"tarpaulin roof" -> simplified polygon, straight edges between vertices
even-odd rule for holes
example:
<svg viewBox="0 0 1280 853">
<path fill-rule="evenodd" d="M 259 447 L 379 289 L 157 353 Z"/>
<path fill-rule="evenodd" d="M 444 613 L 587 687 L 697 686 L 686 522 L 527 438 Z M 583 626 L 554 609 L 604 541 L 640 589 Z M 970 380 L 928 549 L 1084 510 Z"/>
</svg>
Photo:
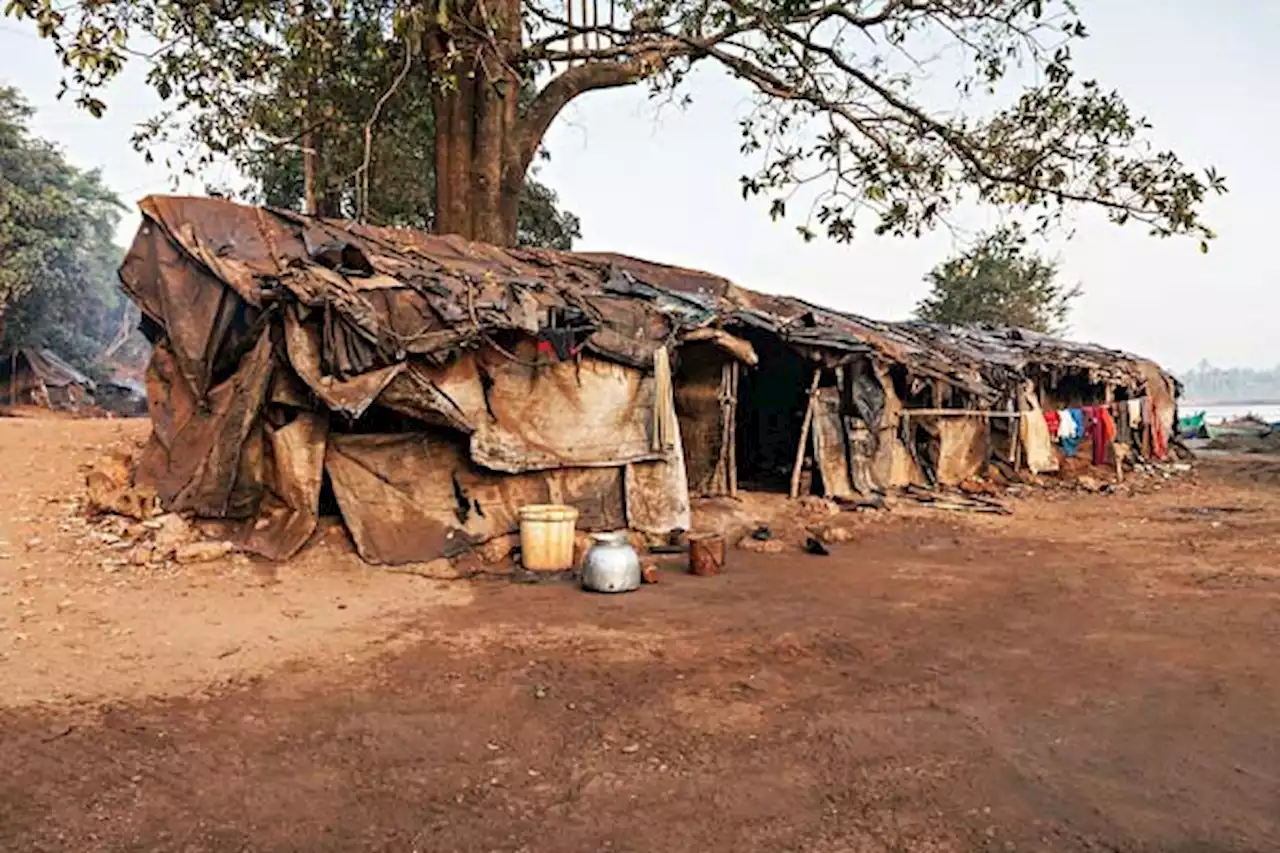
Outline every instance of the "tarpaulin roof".
<svg viewBox="0 0 1280 853">
<path fill-rule="evenodd" d="M 95 382 L 49 349 L 29 347 L 19 349 L 17 353 L 29 366 L 32 371 L 46 386 L 59 388 L 77 385 L 92 390 L 95 386 Z"/>
<path fill-rule="evenodd" d="M 375 227 L 307 217 L 288 211 L 249 207 L 218 199 L 152 196 L 141 201 L 146 228 L 159 227 L 215 280 L 225 283 L 251 307 L 259 310 L 288 298 L 307 309 L 325 312 L 325 337 L 319 354 L 324 371 L 347 379 L 418 356 L 442 364 L 452 352 L 516 330 L 535 334 L 549 311 L 594 329 L 585 346 L 599 357 L 638 367 L 650 367 L 654 349 L 702 325 L 751 326 L 772 331 L 791 344 L 835 354 L 870 353 L 922 376 L 943 379 L 989 400 L 1002 395 L 1009 376 L 1039 362 L 1133 378 L 1142 360 L 1126 354 L 1018 330 L 951 327 L 916 322 L 887 323 L 814 305 L 796 298 L 753 292 L 712 274 L 606 253 L 569 253 L 535 249 L 506 249 L 405 229 Z M 199 390 L 207 389 L 213 356 L 209 345 L 230 322 L 214 288 L 192 294 L 191 309 L 174 312 L 140 266 L 160 260 L 134 251 L 121 270 L 125 287 L 151 317 L 166 326 L 182 370 Z"/>
</svg>

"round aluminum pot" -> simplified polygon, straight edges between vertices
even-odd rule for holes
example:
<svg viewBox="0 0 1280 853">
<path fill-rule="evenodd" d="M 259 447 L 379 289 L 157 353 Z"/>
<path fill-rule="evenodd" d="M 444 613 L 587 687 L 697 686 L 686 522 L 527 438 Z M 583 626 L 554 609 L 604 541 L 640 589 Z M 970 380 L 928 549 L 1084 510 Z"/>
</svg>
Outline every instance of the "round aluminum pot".
<svg viewBox="0 0 1280 853">
<path fill-rule="evenodd" d="M 629 592 L 638 588 L 642 581 L 640 557 L 627 541 L 626 531 L 592 534 L 593 543 L 584 558 L 580 580 L 584 589 L 607 593 Z"/>
</svg>

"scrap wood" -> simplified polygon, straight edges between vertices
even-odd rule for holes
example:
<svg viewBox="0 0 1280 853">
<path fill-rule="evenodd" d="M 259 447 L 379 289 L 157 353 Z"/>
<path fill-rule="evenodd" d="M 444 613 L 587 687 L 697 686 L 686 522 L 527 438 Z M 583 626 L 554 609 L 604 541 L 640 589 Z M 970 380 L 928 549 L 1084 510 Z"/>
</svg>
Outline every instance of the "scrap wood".
<svg viewBox="0 0 1280 853">
<path fill-rule="evenodd" d="M 975 495 L 944 494 L 913 485 L 906 487 L 905 494 L 925 506 L 936 509 L 954 511 L 962 511 L 1011 515 L 1013 511 L 1002 503 L 993 499 Z"/>
</svg>

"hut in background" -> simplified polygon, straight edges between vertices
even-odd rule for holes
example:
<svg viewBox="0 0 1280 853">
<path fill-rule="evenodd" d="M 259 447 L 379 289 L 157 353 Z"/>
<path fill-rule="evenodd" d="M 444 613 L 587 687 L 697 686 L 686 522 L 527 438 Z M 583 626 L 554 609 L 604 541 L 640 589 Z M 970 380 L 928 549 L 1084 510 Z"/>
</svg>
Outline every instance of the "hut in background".
<svg viewBox="0 0 1280 853">
<path fill-rule="evenodd" d="M 0 399 L 9 406 L 28 405 L 73 412 L 79 411 L 93 404 L 94 381 L 47 349 L 19 348 L 11 351 L 6 357 L 0 358 Z"/>
</svg>

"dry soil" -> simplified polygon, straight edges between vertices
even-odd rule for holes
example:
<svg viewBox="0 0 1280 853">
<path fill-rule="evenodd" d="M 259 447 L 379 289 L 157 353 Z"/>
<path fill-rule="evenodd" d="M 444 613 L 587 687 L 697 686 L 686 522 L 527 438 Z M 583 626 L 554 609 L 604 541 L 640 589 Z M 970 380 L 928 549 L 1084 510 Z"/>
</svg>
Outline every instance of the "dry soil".
<svg viewBox="0 0 1280 853">
<path fill-rule="evenodd" d="M 278 570 L 242 559 L 162 570 L 114 566 L 74 508 L 83 465 L 103 450 L 140 441 L 144 422 L 0 420 L 0 851 L 644 851 L 854 853 L 865 851 L 1243 851 L 1280 849 L 1280 560 L 1280 463 L 1213 459 L 1190 476 L 1153 482 L 1126 496 L 1044 492 L 1017 499 L 1012 517 L 894 512 L 863 525 L 829 557 L 732 551 L 726 575 L 701 579 L 666 570 L 659 584 L 616 598 L 585 594 L 564 583 L 440 582 L 363 567 L 340 542 L 311 548 L 300 561 Z"/>
</svg>

